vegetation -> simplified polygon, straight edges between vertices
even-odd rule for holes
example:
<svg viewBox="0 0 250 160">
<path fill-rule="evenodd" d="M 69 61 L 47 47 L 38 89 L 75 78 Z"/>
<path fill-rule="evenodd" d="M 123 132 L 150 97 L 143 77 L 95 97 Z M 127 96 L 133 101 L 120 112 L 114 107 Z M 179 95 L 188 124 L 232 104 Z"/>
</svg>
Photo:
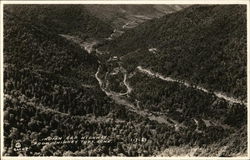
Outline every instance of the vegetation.
<svg viewBox="0 0 250 160">
<path fill-rule="evenodd" d="M 178 13 L 169 15 L 160 19 L 152 20 L 126 33 L 120 38 L 111 42 L 114 48 L 109 48 L 112 58 L 116 51 L 124 55 L 114 62 L 103 61 L 108 58 L 109 54 L 97 57 L 94 53 L 89 54 L 78 45 L 58 35 L 59 34 L 66 34 L 78 36 L 84 39 L 106 37 L 110 30 L 109 26 L 88 14 L 81 6 L 70 5 L 54 6 L 18 5 L 14 7 L 6 6 L 4 16 L 4 152 L 4 156 L 131 156 L 186 155 L 194 148 L 198 148 L 193 156 L 225 156 L 244 155 L 247 151 L 247 108 L 239 104 L 231 104 L 226 101 L 216 98 L 213 94 L 203 92 L 182 86 L 176 83 L 171 83 L 151 78 L 136 71 L 135 67 L 141 65 L 162 73 L 213 88 L 222 83 L 224 84 L 216 89 L 231 93 L 233 89 L 234 96 L 245 98 L 245 80 L 246 55 L 244 46 L 245 40 L 245 28 L 237 23 L 244 22 L 244 6 L 195 6 Z M 95 74 L 98 68 L 99 63 L 103 63 L 100 72 L 99 77 L 104 80 L 106 72 L 112 72 L 118 67 L 124 67 L 128 72 L 128 82 L 132 89 L 130 95 L 122 96 L 123 100 L 136 104 L 140 114 L 124 105 L 117 104 L 102 91 L 95 78 Z M 212 66 L 208 63 L 207 59 L 211 61 L 217 70 L 222 71 L 229 65 L 233 65 L 228 69 L 234 77 L 229 78 L 223 74 L 212 81 L 208 78 L 216 70 L 199 70 L 201 66 L 205 69 Z M 111 84 L 110 89 L 114 91 L 120 92 L 126 89 L 121 83 L 124 75 L 120 72 L 115 76 L 108 75 L 108 80 Z M 160 123 L 150 118 L 156 115 L 163 117 L 170 124 Z M 201 46 L 207 43 L 214 46 L 214 53 L 208 45 L 198 52 Z M 151 53 L 147 48 L 157 48 L 157 53 Z M 198 34 L 195 29 L 189 26 L 195 24 L 197 30 L 204 28 Z M 198 38 L 204 34 L 208 37 L 202 41 Z M 178 148 L 179 153 L 174 153 L 170 150 Z M 237 85 L 232 84 L 238 76 Z M 102 47 L 108 49 L 106 41 Z M 224 30 L 214 33 L 223 26 Z M 167 45 L 171 39 L 174 45 Z M 172 57 L 172 67 L 168 66 Z M 48 138 L 60 138 L 55 141 Z M 140 40 L 148 35 L 148 39 Z M 151 114 L 143 115 L 144 111 Z M 167 37 L 173 35 L 176 39 Z M 191 45 L 193 40 L 197 45 Z M 237 72 L 233 67 L 238 66 Z M 222 16 L 225 21 L 220 22 Z M 208 22 L 212 24 L 201 25 Z M 195 77 L 200 77 L 199 82 Z M 102 137 L 104 141 L 99 141 Z M 202 57 L 201 52 L 206 59 Z M 183 43 L 184 39 L 188 40 Z M 223 61 L 223 65 L 219 65 Z"/>
<path fill-rule="evenodd" d="M 192 6 L 175 13 L 167 15 L 158 19 L 153 19 L 142 24 L 135 28 L 128 31 L 116 39 L 106 47 L 110 50 L 113 55 L 118 55 L 123 57 L 124 64 L 128 66 L 130 70 L 139 65 L 150 68 L 154 71 L 179 79 L 185 80 L 191 83 L 213 90 L 225 92 L 227 94 L 246 101 L 247 93 L 246 89 L 247 81 L 247 76 L 246 68 L 247 64 L 246 13 L 246 6 L 242 5 L 200 5 L 198 6 Z M 156 48 L 157 52 L 153 53 L 148 50 L 151 48 Z"/>
<path fill-rule="evenodd" d="M 109 87 L 111 91 L 123 93 L 126 92 L 126 86 L 124 86 L 123 81 L 124 77 L 123 73 L 120 72 L 118 73 L 115 75 L 114 75 L 107 77 L 108 83 L 109 81 L 111 82 L 113 83 L 109 83 Z"/>
<path fill-rule="evenodd" d="M 150 4 L 144 5 L 133 5 L 129 4 L 129 5 L 124 4 L 120 5 L 118 4 L 114 6 L 115 5 L 108 5 L 100 4 L 102 5 L 94 4 L 95 5 L 88 4 L 90 5 L 85 5 L 86 10 L 87 10 L 95 16 L 99 18 L 104 20 L 104 21 L 112 24 L 113 27 L 114 25 L 116 29 L 125 29 L 121 26 L 123 26 L 129 22 L 131 27 L 135 26 L 151 18 L 156 18 L 162 16 L 167 13 L 175 12 L 187 6 L 183 5 L 148 5 Z"/>
<path fill-rule="evenodd" d="M 93 16 L 81 5 L 5 5 L 5 11 L 11 12 L 12 14 L 17 15 L 23 20 L 27 20 L 33 24 L 35 24 L 39 27 L 46 27 L 50 29 L 54 32 L 58 34 L 66 34 L 78 36 L 82 39 L 91 38 L 105 38 L 109 36 L 113 31 L 112 27 L 108 24 L 97 18 Z"/>
<path fill-rule="evenodd" d="M 219 122 L 237 128 L 246 125 L 247 119 L 247 111 L 244 105 L 227 103 L 227 101 L 220 99 L 210 93 L 206 93 L 199 90 L 195 90 L 194 88 L 187 88 L 186 86 L 180 85 L 177 83 L 169 82 L 165 82 L 161 80 L 151 78 L 141 73 L 137 73 L 130 79 L 129 83 L 132 84 L 132 88 L 134 88 L 130 96 L 140 101 L 140 105 L 141 109 L 146 109 L 150 110 L 154 112 L 160 112 L 168 116 L 173 118 L 181 123 L 187 123 L 188 125 L 187 119 L 206 119 L 210 121 Z"/>
<path fill-rule="evenodd" d="M 97 87 L 98 85 L 93 76 L 97 69 L 97 57 L 90 55 L 79 47 L 59 36 L 55 33 L 48 30 L 47 28 L 35 25 L 11 14 L 5 12 L 4 19 L 5 22 L 4 27 L 5 31 L 4 36 L 4 62 L 5 66 L 4 71 L 4 94 L 8 96 L 10 101 L 6 100 L 4 109 L 5 113 L 5 122 L 10 127 L 6 127 L 4 135 L 11 143 L 5 143 L 7 148 L 12 147 L 10 156 L 18 153 L 13 152 L 13 143 L 18 140 L 22 140 L 23 136 L 28 136 L 34 132 L 41 131 L 41 135 L 44 129 L 47 135 L 52 132 L 51 128 L 47 128 L 50 123 L 50 115 L 48 115 L 48 120 L 42 118 L 46 113 L 55 112 L 64 115 L 79 115 L 81 116 L 89 114 L 96 116 L 102 116 L 108 114 L 112 105 L 113 105 L 110 99 L 104 96 L 104 93 Z M 14 138 L 10 136 L 13 130 L 21 135 Z M 41 108 L 45 108 L 45 113 L 38 112 Z M 24 126 L 30 126 L 28 130 L 24 130 Z M 19 122 L 23 117 L 24 121 L 20 124 Z M 66 136 L 66 134 L 61 133 L 60 135 Z M 9 116 L 13 118 L 8 119 Z"/>
</svg>

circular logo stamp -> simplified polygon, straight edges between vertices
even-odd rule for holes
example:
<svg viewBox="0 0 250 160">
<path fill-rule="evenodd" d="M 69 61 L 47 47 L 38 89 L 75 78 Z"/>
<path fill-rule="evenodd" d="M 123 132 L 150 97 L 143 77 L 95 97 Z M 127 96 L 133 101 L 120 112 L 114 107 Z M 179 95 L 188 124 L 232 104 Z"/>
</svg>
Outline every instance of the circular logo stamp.
<svg viewBox="0 0 250 160">
<path fill-rule="evenodd" d="M 18 142 L 15 144 L 15 148 L 21 148 L 21 144 L 22 143 Z"/>
</svg>

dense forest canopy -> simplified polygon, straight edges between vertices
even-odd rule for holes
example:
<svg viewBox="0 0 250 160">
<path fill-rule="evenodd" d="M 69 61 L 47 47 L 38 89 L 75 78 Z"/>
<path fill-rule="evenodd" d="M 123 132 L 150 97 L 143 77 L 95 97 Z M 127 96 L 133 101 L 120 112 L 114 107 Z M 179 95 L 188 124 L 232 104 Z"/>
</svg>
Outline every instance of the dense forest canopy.
<svg viewBox="0 0 250 160">
<path fill-rule="evenodd" d="M 67 34 L 79 36 L 83 39 L 88 38 L 103 38 L 108 36 L 113 30 L 111 25 L 102 21 L 102 20 L 95 17 L 86 10 L 84 6 L 80 5 L 65 5 L 60 5 L 4 5 L 5 10 L 15 15 L 17 15 L 24 20 L 26 20 L 33 24 L 43 27 L 44 26 L 53 30 L 53 32 L 61 34 Z"/>
<path fill-rule="evenodd" d="M 111 50 L 111 54 L 121 56 L 128 68 L 132 71 L 136 66 L 140 65 L 151 68 L 153 70 L 172 77 L 188 81 L 212 90 L 224 92 L 239 99 L 246 100 L 247 94 L 246 90 L 247 80 L 246 71 L 247 61 L 246 14 L 246 6 L 242 5 L 204 5 L 199 6 L 192 6 L 175 13 L 170 14 L 158 19 L 152 19 L 128 31 L 108 45 L 108 50 Z M 151 51 L 155 48 L 155 52 Z"/>
<path fill-rule="evenodd" d="M 110 113 L 109 107 L 113 105 L 111 102 L 98 87 L 98 84 L 93 75 L 98 67 L 97 57 L 89 54 L 77 45 L 59 36 L 56 31 L 52 33 L 52 30 L 45 27 L 39 26 L 27 20 L 5 11 L 4 18 L 4 45 L 4 60 L 5 66 L 4 71 L 4 80 L 5 84 L 4 91 L 6 98 L 4 111 L 5 113 L 6 126 L 4 134 L 6 138 L 5 143 L 7 147 L 18 140 L 23 140 L 32 134 L 37 134 L 40 139 L 50 135 L 52 126 L 48 127 L 49 123 L 55 122 L 56 117 L 50 117 L 57 113 L 60 115 L 83 115 L 90 114 L 98 116 L 106 115 Z M 70 133 L 61 134 L 61 131 L 63 126 L 57 130 L 63 137 Z M 46 112 L 47 119 L 39 119 L 44 114 L 41 112 Z M 20 119 L 24 119 L 20 125 L 19 121 Z M 8 124 L 13 125 L 8 130 Z M 27 129 L 23 130 L 24 126 L 29 126 Z M 18 134 L 18 136 L 12 137 L 12 134 Z M 16 155 L 10 149 L 11 155 Z M 23 145 L 30 145 L 30 140 L 29 142 Z M 65 127 L 70 124 L 64 124 Z M 41 133 L 39 136 L 37 132 Z"/>
<path fill-rule="evenodd" d="M 129 156 L 179 156 L 183 155 L 196 156 L 241 156 L 247 154 L 247 109 L 244 103 L 234 103 L 215 95 L 213 91 L 220 91 L 242 100 L 246 100 L 246 6 L 240 5 L 200 5 L 188 7 L 155 5 L 154 7 L 125 5 L 117 6 L 119 10 L 115 12 L 113 6 L 92 6 L 93 10 L 85 5 L 5 5 L 4 10 L 4 137 L 4 155 L 9 156 Z M 108 24 L 111 15 L 101 15 L 108 18 L 101 20 L 99 15 L 104 9 L 110 14 L 124 10 L 128 17 L 136 13 L 154 17 L 161 11 L 163 13 L 175 12 L 164 16 L 146 21 L 134 28 L 124 29 L 124 33 L 119 38 L 114 37 L 108 38 L 116 26 Z M 184 81 L 164 81 L 158 77 L 146 74 L 138 70 L 138 66 Z M 45 142 L 48 137 L 58 137 L 65 141 L 69 137 L 75 137 L 76 143 L 57 144 L 50 143 L 38 144 L 40 142 Z M 88 143 L 81 138 L 105 137 L 108 142 L 100 142 L 94 138 Z M 88 40 L 88 48 L 82 47 L 82 43 L 86 43 L 86 39 L 92 39 L 94 46 Z M 208 88 L 208 92 L 197 89 L 196 85 Z M 190 87 L 180 84 L 185 81 L 195 85 Z M 23 150 L 17 151 L 15 147 L 19 142 Z M 181 11 L 174 12 L 182 8 L 186 8 Z"/>
</svg>

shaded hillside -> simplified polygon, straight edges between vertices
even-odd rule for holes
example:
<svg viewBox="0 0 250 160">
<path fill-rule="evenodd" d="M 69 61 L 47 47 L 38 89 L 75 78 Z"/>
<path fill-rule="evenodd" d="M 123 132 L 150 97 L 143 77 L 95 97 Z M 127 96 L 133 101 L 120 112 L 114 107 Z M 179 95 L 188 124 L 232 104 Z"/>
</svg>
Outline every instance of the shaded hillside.
<svg viewBox="0 0 250 160">
<path fill-rule="evenodd" d="M 156 154 L 155 148 L 161 140 L 159 137 L 152 137 L 152 134 L 157 135 L 153 131 L 157 128 L 161 131 L 160 133 L 169 136 L 172 132 L 165 132 L 166 128 L 171 131 L 172 128 L 158 124 L 154 121 L 150 121 L 147 117 L 140 116 L 122 106 L 113 103 L 100 89 L 96 81 L 93 77 L 97 68 L 97 60 L 95 56 L 89 54 L 81 48 L 43 27 L 35 25 L 20 18 L 5 12 L 4 17 L 4 106 L 4 149 L 3 154 L 6 156 L 18 156 L 22 155 L 27 156 L 151 156 Z M 89 143 L 80 142 L 74 143 L 63 143 L 56 144 L 50 143 L 45 138 L 52 137 L 59 137 L 64 141 L 68 141 L 67 137 L 77 137 L 77 140 L 91 136 L 98 137 L 105 137 L 106 142 L 97 142 L 97 140 L 93 140 Z M 133 148 L 135 140 L 143 138 L 146 137 L 146 141 L 137 145 Z M 16 151 L 13 145 L 19 143 L 26 150 Z M 151 129 L 144 126 L 152 126 Z"/>
<path fill-rule="evenodd" d="M 97 156 L 96 146 L 92 147 L 91 153 L 81 148 L 86 148 L 86 144 L 36 144 L 51 136 L 57 136 L 66 140 L 67 136 L 80 137 L 91 136 L 88 134 L 104 135 L 104 131 L 111 134 L 112 127 L 116 127 L 116 125 L 111 125 L 112 113 L 118 119 L 123 117 L 117 114 L 120 110 L 119 106 L 114 104 L 100 89 L 97 82 L 94 78 L 98 63 L 96 57 L 87 53 L 78 46 L 44 27 L 39 26 L 6 12 L 4 14 L 4 95 L 5 99 L 4 104 L 4 155 L 11 156 L 25 155 L 26 156 L 47 156 L 52 155 L 56 156 L 69 155 L 82 155 Z M 27 147 L 29 150 L 16 151 L 13 144 L 20 143 L 22 147 Z M 116 143 L 116 141 L 108 146 L 106 150 L 113 150 Z M 129 111 L 123 111 L 124 117 L 133 117 Z M 113 122 L 112 124 L 122 124 L 122 126 L 126 126 L 123 121 Z M 105 130 L 104 128 L 110 128 Z"/>
<path fill-rule="evenodd" d="M 22 69 L 29 68 L 33 70 L 40 70 L 57 74 L 61 76 L 72 76 L 72 78 L 89 83 L 94 80 L 90 75 L 94 73 L 97 68 L 97 58 L 94 56 L 89 54 L 78 46 L 73 43 L 66 40 L 58 35 L 47 28 L 35 25 L 28 21 L 24 20 L 19 17 L 6 13 L 4 18 L 5 22 L 4 27 L 5 30 L 4 35 L 4 45 L 5 43 L 4 52 L 4 60 L 6 65 L 14 66 L 17 69 Z M 81 70 L 85 70 L 85 72 L 80 72 Z M 85 76 L 85 79 L 82 77 Z"/>
<path fill-rule="evenodd" d="M 111 23 L 118 29 L 125 25 L 128 27 L 133 27 L 149 19 L 156 18 L 164 15 L 167 14 L 181 10 L 181 9 L 186 7 L 188 5 L 135 5 L 127 5 L 123 4 L 123 5 L 119 4 L 107 5 L 106 4 L 98 5 L 94 4 L 96 5 L 85 5 L 85 8 L 90 12 L 97 17 L 104 20 L 106 22 Z"/>
<path fill-rule="evenodd" d="M 182 133 L 182 136 L 178 138 L 178 141 L 173 142 L 170 137 L 166 138 L 162 138 L 163 144 L 167 144 L 166 151 L 161 154 L 168 156 L 233 156 L 246 154 L 247 150 L 247 142 L 245 141 L 247 138 L 247 109 L 244 105 L 236 104 L 231 104 L 223 100 L 218 98 L 212 94 L 205 93 L 201 91 L 179 85 L 178 83 L 167 82 L 154 78 L 148 76 L 137 71 L 136 74 L 130 79 L 129 83 L 133 89 L 130 95 L 131 100 L 137 100 L 137 106 L 142 110 L 149 110 L 154 114 L 160 113 L 176 124 L 175 132 L 177 130 L 177 135 Z"/>
<path fill-rule="evenodd" d="M 239 99 L 246 100 L 246 68 L 247 64 L 246 53 L 246 6 L 242 5 L 210 5 L 208 6 L 193 6 L 172 14 L 167 15 L 159 19 L 154 19 L 146 22 L 133 29 L 128 31 L 123 35 L 115 40 L 109 45 L 109 49 L 113 55 L 123 56 L 122 59 L 129 70 L 133 70 L 136 66 L 141 65 L 152 69 L 165 75 L 184 80 L 204 87 L 213 90 L 224 92 Z"/>
<path fill-rule="evenodd" d="M 56 112 L 58 111 L 62 113 L 73 115 L 82 115 L 91 114 L 99 116 L 108 114 L 111 101 L 107 98 L 105 98 L 104 94 L 99 88 L 94 76 L 98 65 L 97 58 L 94 56 L 89 54 L 78 46 L 72 43 L 43 27 L 38 27 L 19 18 L 10 14 L 6 13 L 4 15 L 4 67 L 4 81 L 5 83 L 4 94 L 15 98 L 12 99 L 23 97 L 23 101 L 28 100 L 33 107 L 52 109 Z M 11 106 L 7 103 L 4 110 L 8 110 L 8 108 L 17 107 L 16 105 Z"/>
<path fill-rule="evenodd" d="M 230 103 L 211 94 L 193 88 L 180 85 L 176 82 L 166 82 L 147 75 L 134 69 L 139 65 L 167 75 L 166 69 L 162 67 L 166 60 L 168 48 L 163 45 L 165 41 L 152 37 L 146 38 L 140 33 L 140 27 L 136 28 L 136 36 L 143 38 L 136 41 L 132 38 L 133 30 L 125 34 L 132 42 L 123 42 L 124 37 L 114 41 L 107 41 L 116 44 L 111 56 L 100 49 L 98 57 L 94 55 L 97 49 L 88 54 L 81 45 L 82 41 L 74 44 L 74 35 L 67 39 L 70 35 L 75 34 L 74 29 L 65 31 L 67 27 L 59 30 L 53 29 L 58 24 L 54 22 L 52 26 L 38 23 L 33 19 L 29 19 L 7 9 L 4 14 L 4 146 L 3 155 L 8 156 L 81 156 L 85 157 L 92 156 L 157 156 L 161 155 L 174 156 L 193 154 L 193 156 L 241 156 L 247 153 L 247 108 L 241 104 Z M 198 65 L 202 64 L 193 60 L 186 62 L 184 57 L 177 54 L 190 55 L 180 51 L 175 53 L 178 57 L 174 62 L 179 66 L 175 61 L 180 60 L 188 69 L 188 64 L 194 61 Z M 95 33 L 82 30 L 76 35 L 95 36 L 101 34 L 102 30 Z M 117 96 L 110 89 L 127 93 L 121 96 Z M 199 7 L 193 7 L 190 12 L 200 13 Z M 124 57 L 113 57 L 118 50 Z M 177 70 L 176 77 L 186 75 Z M 149 26 L 159 18 L 142 25 Z M 67 36 L 57 36 L 64 30 Z M 150 28 L 146 27 L 141 32 L 147 33 Z M 23 150 L 15 150 L 19 143 Z M 53 15 L 58 15 L 62 10 L 57 10 Z M 51 140 L 52 136 L 61 140 Z M 120 42 L 127 47 L 122 49 Z M 158 38 L 167 36 L 157 34 Z M 165 31 L 164 26 L 165 22 L 160 23 Z M 173 15 L 183 14 L 188 10 Z M 111 59 L 105 61 L 106 56 Z M 181 152 L 173 153 L 172 150 Z M 90 50 L 94 49 L 90 45 Z M 191 73 L 189 77 L 194 77 Z"/>
<path fill-rule="evenodd" d="M 23 19 L 28 21 L 39 26 L 44 26 L 52 30 L 56 33 L 61 34 L 68 34 L 80 36 L 83 39 L 90 37 L 93 38 L 103 38 L 109 36 L 113 29 L 109 24 L 104 22 L 90 14 L 82 5 L 5 5 L 5 10 L 12 13 L 12 14 L 17 15 Z"/>
</svg>

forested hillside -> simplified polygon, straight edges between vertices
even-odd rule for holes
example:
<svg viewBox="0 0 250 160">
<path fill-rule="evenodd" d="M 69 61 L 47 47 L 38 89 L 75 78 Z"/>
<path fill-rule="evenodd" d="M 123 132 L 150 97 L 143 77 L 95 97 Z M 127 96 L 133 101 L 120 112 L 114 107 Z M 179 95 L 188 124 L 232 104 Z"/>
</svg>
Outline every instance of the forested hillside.
<svg viewBox="0 0 250 160">
<path fill-rule="evenodd" d="M 106 5 L 102 4 L 98 5 L 97 4 L 93 5 L 89 4 L 91 5 L 85 5 L 85 8 L 91 13 L 97 17 L 104 20 L 104 21 L 109 23 L 117 29 L 121 29 L 123 27 L 121 26 L 128 27 L 132 27 L 137 25 L 140 23 L 152 18 L 157 18 L 166 14 L 167 14 L 178 11 L 186 7 L 186 5 L 152 5 L 148 4 L 144 5 L 130 5 L 126 4 L 120 5 L 122 4 Z"/>
<path fill-rule="evenodd" d="M 247 108 L 245 102 L 247 93 L 246 88 L 246 6 L 226 5 L 193 6 L 160 18 L 150 20 L 134 28 L 124 29 L 124 34 L 117 36 L 111 36 L 114 29 L 108 24 L 93 16 L 86 9 L 86 5 L 14 5 L 5 7 L 4 14 L 4 146 L 3 155 L 8 156 L 113 156 L 214 156 L 220 157 L 229 156 L 245 156 L 247 152 Z M 239 99 L 239 103 L 219 96 L 214 91 L 228 95 Z M 146 14 L 146 11 L 136 12 L 137 7 L 127 6 L 131 13 Z M 164 6 L 157 6 L 160 11 L 164 12 Z M 110 13 L 116 13 L 111 6 Z"/>
<path fill-rule="evenodd" d="M 205 5 L 203 6 L 192 6 L 175 13 L 167 15 L 159 19 L 154 19 L 146 22 L 133 29 L 128 31 L 120 37 L 119 37 L 110 44 L 108 50 L 111 50 L 111 54 L 121 56 L 130 71 L 134 70 L 136 66 L 141 65 L 159 73 L 196 84 L 212 90 L 224 92 L 229 95 L 238 98 L 242 100 L 246 100 L 246 77 L 247 56 L 246 37 L 246 6 L 242 5 Z"/>
<path fill-rule="evenodd" d="M 160 133 L 168 136 L 173 132 L 165 132 L 165 129 L 172 130 L 169 126 L 160 125 L 144 116 L 139 115 L 114 102 L 102 92 L 94 76 L 97 69 L 98 61 L 96 56 L 88 53 L 74 43 L 67 40 L 45 27 L 38 26 L 31 22 L 5 11 L 4 18 L 4 100 L 4 149 L 3 154 L 6 156 L 148 156 L 157 155 L 160 149 L 155 150 L 161 140 L 159 137 L 150 135 L 155 134 L 154 130 L 158 129 Z M 47 137 L 59 138 L 56 141 Z M 16 144 L 20 144 L 21 150 L 15 150 L 19 149 Z M 141 138 L 147 139 L 142 143 Z M 74 137 L 73 141 L 70 137 Z M 173 141 L 177 141 L 175 137 Z"/>
<path fill-rule="evenodd" d="M 88 37 L 95 38 L 103 38 L 108 36 L 113 30 L 111 25 L 102 21 L 102 20 L 95 17 L 91 14 L 81 5 L 65 5 L 12 5 L 11 6 L 5 5 L 5 10 L 19 16 L 24 19 L 30 21 L 30 22 L 39 26 L 44 27 L 50 28 L 54 32 L 60 34 L 68 34 L 72 35 L 79 36 L 83 39 L 90 38 Z"/>
<path fill-rule="evenodd" d="M 58 34 L 45 27 L 38 26 L 28 21 L 10 13 L 5 12 L 4 17 L 4 78 L 4 86 L 5 102 L 4 109 L 6 126 L 4 132 L 5 138 L 5 149 L 9 155 L 16 155 L 18 152 L 14 152 L 11 144 L 21 141 L 23 146 L 30 146 L 31 140 L 36 141 L 50 135 L 53 131 L 56 136 L 69 136 L 70 132 L 62 132 L 64 127 L 69 127 L 77 124 L 65 122 L 65 124 L 55 127 L 59 123 L 58 118 L 66 121 L 73 117 L 86 115 L 99 116 L 103 116 L 109 114 L 110 109 L 113 104 L 104 94 L 99 88 L 97 82 L 94 77 L 98 64 L 97 57 L 89 54 L 73 43 L 57 35 Z M 36 150 L 40 151 L 43 146 L 40 146 L 32 151 Z M 112 107 L 113 112 L 116 109 Z M 35 153 L 26 153 L 32 155 Z M 33 138 L 29 138 L 32 134 Z M 48 155 L 48 153 L 43 154 Z"/>
</svg>

